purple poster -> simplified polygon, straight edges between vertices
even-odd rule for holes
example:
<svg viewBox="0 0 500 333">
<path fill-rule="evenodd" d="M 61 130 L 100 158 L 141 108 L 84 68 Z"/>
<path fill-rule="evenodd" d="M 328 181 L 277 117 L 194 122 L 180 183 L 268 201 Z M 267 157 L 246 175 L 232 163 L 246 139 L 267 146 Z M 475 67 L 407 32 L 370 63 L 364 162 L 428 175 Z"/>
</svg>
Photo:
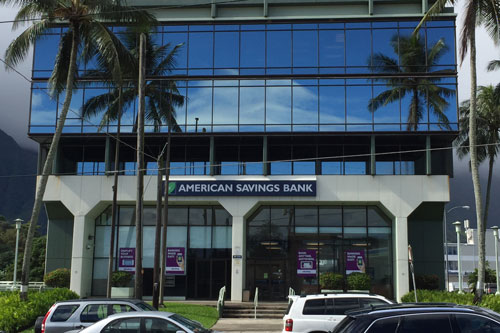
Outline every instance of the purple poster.
<svg viewBox="0 0 500 333">
<path fill-rule="evenodd" d="M 166 264 L 165 273 L 169 275 L 184 275 L 185 273 L 186 258 L 185 257 L 185 247 L 167 247 Z"/>
<path fill-rule="evenodd" d="M 120 248 L 119 251 L 119 259 L 118 270 L 121 271 L 135 272 L 135 248 Z"/>
<path fill-rule="evenodd" d="M 364 250 L 361 250 L 357 251 L 345 251 L 346 265 L 346 275 L 356 272 L 366 273 L 366 261 L 365 252 Z"/>
<path fill-rule="evenodd" d="M 316 262 L 316 250 L 304 249 L 300 249 L 297 253 L 297 276 L 304 277 L 314 277 L 317 275 Z"/>
</svg>

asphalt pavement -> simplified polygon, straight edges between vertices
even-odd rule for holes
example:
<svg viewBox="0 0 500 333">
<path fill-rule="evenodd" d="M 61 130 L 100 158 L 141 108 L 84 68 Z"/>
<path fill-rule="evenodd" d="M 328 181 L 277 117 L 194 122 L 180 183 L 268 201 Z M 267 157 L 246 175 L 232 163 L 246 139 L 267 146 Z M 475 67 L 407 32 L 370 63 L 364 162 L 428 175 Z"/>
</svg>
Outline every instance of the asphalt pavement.
<svg viewBox="0 0 500 333">
<path fill-rule="evenodd" d="M 283 323 L 282 319 L 254 319 L 232 318 L 220 318 L 217 322 L 211 329 L 213 330 L 225 332 L 240 333 L 249 333 L 253 332 L 270 333 L 275 333 L 282 332 L 283 327 Z"/>
</svg>

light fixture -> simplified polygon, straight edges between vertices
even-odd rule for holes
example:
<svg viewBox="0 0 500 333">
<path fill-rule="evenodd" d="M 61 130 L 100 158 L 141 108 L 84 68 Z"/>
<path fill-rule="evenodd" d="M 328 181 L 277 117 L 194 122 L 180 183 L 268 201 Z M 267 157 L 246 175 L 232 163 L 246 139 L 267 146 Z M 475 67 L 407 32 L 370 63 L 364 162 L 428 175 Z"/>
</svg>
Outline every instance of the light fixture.
<svg viewBox="0 0 500 333">
<path fill-rule="evenodd" d="M 307 242 L 306 245 L 309 246 L 323 246 L 326 244 L 322 242 Z"/>
<path fill-rule="evenodd" d="M 275 246 L 269 246 L 267 247 L 266 248 L 266 249 L 271 250 L 281 250 L 281 247 Z"/>
<path fill-rule="evenodd" d="M 266 246 L 275 246 L 279 244 L 278 242 L 272 241 L 264 241 L 260 243 L 261 245 Z"/>
<path fill-rule="evenodd" d="M 362 247 L 366 247 L 370 245 L 367 243 L 353 243 L 352 246 Z"/>
</svg>

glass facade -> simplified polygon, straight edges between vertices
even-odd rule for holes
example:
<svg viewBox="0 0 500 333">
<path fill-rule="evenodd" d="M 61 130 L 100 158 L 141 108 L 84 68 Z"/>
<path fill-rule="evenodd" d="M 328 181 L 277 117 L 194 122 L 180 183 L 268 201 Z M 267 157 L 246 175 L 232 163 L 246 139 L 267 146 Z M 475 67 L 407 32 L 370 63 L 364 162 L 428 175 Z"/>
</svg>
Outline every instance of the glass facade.
<svg viewBox="0 0 500 333">
<path fill-rule="evenodd" d="M 230 290 L 230 267 L 232 235 L 232 217 L 222 208 L 218 206 L 191 206 L 187 207 L 171 206 L 169 210 L 169 217 L 167 229 L 167 247 L 177 247 L 184 248 L 186 252 L 186 275 L 168 276 L 165 291 L 165 296 L 185 296 L 191 298 L 216 298 L 221 287 L 225 285 Z M 92 296 L 106 295 L 106 282 L 111 230 L 111 208 L 107 208 L 96 220 Z M 144 280 L 144 295 L 152 295 L 152 286 L 156 216 L 156 208 L 152 206 L 145 206 L 143 216 L 143 258 Z M 120 206 L 115 235 L 116 253 L 114 259 L 116 268 L 120 248 L 134 248 L 136 239 L 135 220 L 135 206 Z"/>
<path fill-rule="evenodd" d="M 407 131 L 410 105 L 414 95 L 406 92 L 418 87 L 418 95 L 423 105 L 417 130 L 424 131 L 457 130 L 455 37 L 454 20 L 430 22 L 420 31 L 424 58 L 409 64 L 403 61 L 399 43 L 411 34 L 418 21 L 328 23 L 178 25 L 157 27 L 152 39 L 159 45 L 184 43 L 176 58 L 176 66 L 172 74 L 180 94 L 185 97 L 185 103 L 175 109 L 175 119 L 182 132 L 232 133 L 237 132 L 327 132 Z M 56 28 L 36 43 L 33 77 L 30 133 L 53 133 L 62 99 L 52 100 L 46 93 L 46 81 L 52 70 L 61 28 Z M 85 133 L 103 131 L 116 132 L 116 123 L 101 124 L 102 113 L 90 118 L 80 119 L 81 107 L 88 99 L 108 92 L 108 87 L 95 83 L 81 88 L 75 92 L 65 128 L 65 133 Z M 378 55 L 390 57 L 399 68 L 400 79 L 388 79 L 377 63 Z M 135 123 L 137 103 L 133 102 L 126 107 L 122 121 L 121 132 L 133 132 Z M 392 102 L 375 109 L 370 100 L 391 89 L 399 91 Z M 447 103 L 441 114 L 434 109 L 433 92 L 437 90 L 446 91 L 440 95 Z M 446 46 L 434 62 L 428 63 L 429 53 L 438 40 L 442 40 Z M 166 126 L 156 128 L 150 123 L 146 125 L 146 132 L 167 132 Z M 79 65 L 81 74 L 96 66 L 91 62 Z M 405 76 L 416 75 L 427 75 L 427 80 L 404 80 Z M 165 80 L 165 77 L 152 77 L 151 80 Z M 119 35 L 124 29 L 115 28 Z"/>
<path fill-rule="evenodd" d="M 392 244 L 392 222 L 377 206 L 262 206 L 249 219 L 247 225 L 247 256 L 246 289 L 253 290 L 258 287 L 263 299 L 274 300 L 284 299 L 290 286 L 299 294 L 319 293 L 322 289 L 319 283 L 319 278 L 322 274 L 330 272 L 337 273 L 345 276 L 349 274 L 346 256 L 352 251 L 362 253 L 365 261 L 364 266 L 365 271 L 371 278 L 371 292 L 393 298 Z M 299 251 L 310 250 L 315 253 L 317 272 L 311 276 L 300 277 L 297 254 Z"/>
</svg>

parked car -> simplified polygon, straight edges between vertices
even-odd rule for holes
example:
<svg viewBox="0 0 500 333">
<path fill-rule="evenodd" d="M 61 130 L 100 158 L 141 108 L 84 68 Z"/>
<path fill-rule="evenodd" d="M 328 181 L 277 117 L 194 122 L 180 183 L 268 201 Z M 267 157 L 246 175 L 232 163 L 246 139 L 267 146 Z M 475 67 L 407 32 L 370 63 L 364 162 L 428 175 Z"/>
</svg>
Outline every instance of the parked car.
<svg viewBox="0 0 500 333">
<path fill-rule="evenodd" d="M 429 303 L 405 304 L 404 303 L 395 305 L 357 311 L 349 311 L 343 321 L 334 327 L 332 325 L 332 333 L 412 333 L 416 332 L 435 333 L 496 333 L 500 332 L 500 315 L 488 309 L 472 306 L 466 306 L 451 304 L 433 304 Z"/>
<path fill-rule="evenodd" d="M 38 317 L 35 323 L 35 333 L 57 333 L 75 329 L 82 329 L 89 326 L 98 321 L 107 317 L 112 314 L 124 312 L 139 311 L 153 311 L 154 308 L 140 300 L 126 299 L 113 299 L 106 298 L 102 299 L 83 299 L 63 301 L 55 303 L 43 317 Z"/>
<path fill-rule="evenodd" d="M 495 294 L 497 292 L 497 288 L 496 283 L 485 283 L 484 289 L 484 293 L 489 294 Z"/>
<path fill-rule="evenodd" d="M 379 295 L 363 293 L 336 293 L 332 294 L 322 294 L 302 296 L 289 296 L 289 306 L 283 320 L 284 327 L 282 332 L 301 332 L 305 333 L 320 332 L 327 332 L 344 318 L 346 311 L 355 309 L 371 307 L 379 305 L 385 305 L 394 303 L 391 300 Z"/>
<path fill-rule="evenodd" d="M 67 333 L 121 333 L 119 332 L 128 333 L 174 333 L 178 332 L 193 333 L 212 333 L 212 331 L 203 327 L 200 323 L 186 318 L 180 315 L 171 312 L 151 311 L 146 312 L 131 312 L 112 315 L 80 331 L 76 330 Z"/>
</svg>

